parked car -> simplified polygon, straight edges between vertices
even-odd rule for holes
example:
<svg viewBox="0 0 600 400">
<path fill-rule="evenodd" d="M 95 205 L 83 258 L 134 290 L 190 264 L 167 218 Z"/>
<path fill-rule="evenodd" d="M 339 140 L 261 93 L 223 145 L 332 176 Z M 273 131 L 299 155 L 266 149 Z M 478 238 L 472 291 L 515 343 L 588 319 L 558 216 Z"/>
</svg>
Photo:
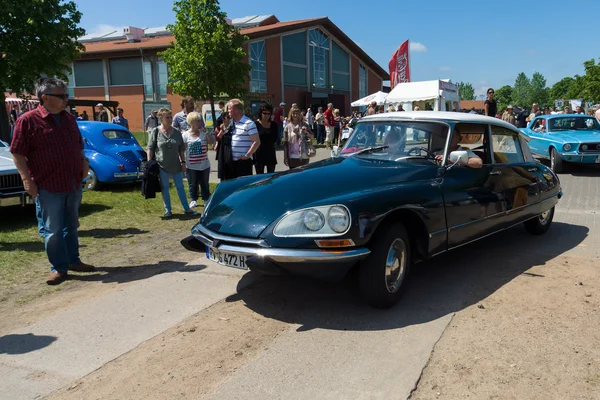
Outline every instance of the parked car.
<svg viewBox="0 0 600 400">
<path fill-rule="evenodd" d="M 552 115 L 542 115 L 532 120 L 527 128 L 520 129 L 529 139 L 529 145 L 534 157 L 549 160 L 551 169 L 557 173 L 563 172 L 567 163 L 577 163 L 600 164 L 600 124 L 595 117 L 579 114 L 556 114 Z"/>
<path fill-rule="evenodd" d="M 140 170 L 142 163 L 148 159 L 146 153 L 129 130 L 122 126 L 116 124 L 91 121 L 78 121 L 77 123 L 83 137 L 84 145 L 84 152 L 89 161 L 90 168 L 86 182 L 86 189 L 91 190 L 98 189 L 102 183 L 132 182 L 141 180 Z"/>
<path fill-rule="evenodd" d="M 9 150 L 9 144 L 3 141 L 0 141 L 0 206 L 21 204 L 19 205 L 24 205 L 31 201 L 24 188 L 23 183 L 12 158 L 12 155 Z"/>
<path fill-rule="evenodd" d="M 522 223 L 531 234 L 544 234 L 551 226 L 555 206 L 562 195 L 559 179 L 549 168 L 535 161 L 523 136 L 514 126 L 495 118 L 469 114 L 421 111 L 372 115 L 360 120 L 339 156 L 280 173 L 250 176 L 220 183 L 206 205 L 199 222 L 191 230 L 192 235 L 180 242 L 189 250 L 205 252 L 208 258 L 225 266 L 254 270 L 265 274 L 288 273 L 326 279 L 340 279 L 353 267 L 358 266 L 361 292 L 370 304 L 380 307 L 392 306 L 401 295 L 408 271 L 418 262 Z M 483 165 L 478 169 L 465 166 L 470 154 L 480 157 Z M 451 152 L 450 132 L 461 137 L 460 147 Z M 373 145 L 378 131 L 386 131 L 383 144 Z M 417 143 L 411 140 L 416 133 L 420 139 Z M 442 155 L 440 164 L 435 159 L 436 155 Z"/>
</svg>

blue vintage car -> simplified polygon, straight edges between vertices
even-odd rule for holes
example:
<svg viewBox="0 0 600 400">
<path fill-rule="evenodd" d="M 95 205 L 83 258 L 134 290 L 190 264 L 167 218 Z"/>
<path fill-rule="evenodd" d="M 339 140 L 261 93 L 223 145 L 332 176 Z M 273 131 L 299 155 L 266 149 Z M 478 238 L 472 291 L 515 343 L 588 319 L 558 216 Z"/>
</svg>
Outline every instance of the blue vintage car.
<svg viewBox="0 0 600 400">
<path fill-rule="evenodd" d="M 147 157 L 146 153 L 129 130 L 122 126 L 116 124 L 91 121 L 77 121 L 84 143 L 84 152 L 89 161 L 89 171 L 85 186 L 89 190 L 97 189 L 102 183 L 135 182 L 141 180 L 140 169 L 142 163 L 146 161 Z"/>
<path fill-rule="evenodd" d="M 391 306 L 400 297 L 409 269 L 416 263 L 521 223 L 531 234 L 544 234 L 551 226 L 555 206 L 562 193 L 558 178 L 549 168 L 535 161 L 522 134 L 512 125 L 495 118 L 460 113 L 421 111 L 379 114 L 360 119 L 340 155 L 281 173 L 249 176 L 220 183 L 206 205 L 200 220 L 192 229 L 192 235 L 181 241 L 187 250 L 205 252 L 209 259 L 229 267 L 248 269 L 267 274 L 288 273 L 326 279 L 339 279 L 356 266 L 359 270 L 360 290 L 370 304 L 380 307 Z"/>
<path fill-rule="evenodd" d="M 580 114 L 555 114 L 539 116 L 532 120 L 527 128 L 523 128 L 522 132 L 529 138 L 529 147 L 536 158 L 546 159 L 550 161 L 550 167 L 554 172 L 559 173 L 565 169 L 567 163 L 577 163 L 600 164 L 600 123 L 594 117 Z"/>
</svg>

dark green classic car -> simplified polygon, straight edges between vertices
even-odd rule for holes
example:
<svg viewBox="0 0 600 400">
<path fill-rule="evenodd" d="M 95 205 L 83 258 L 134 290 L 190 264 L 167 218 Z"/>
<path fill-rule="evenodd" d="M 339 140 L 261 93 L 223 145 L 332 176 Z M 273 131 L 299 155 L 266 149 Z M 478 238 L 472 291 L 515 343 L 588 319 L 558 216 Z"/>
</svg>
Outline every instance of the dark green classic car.
<svg viewBox="0 0 600 400">
<path fill-rule="evenodd" d="M 353 267 L 358 267 L 362 294 L 370 304 L 380 307 L 392 306 L 401 295 L 404 281 L 411 266 L 420 261 L 521 223 L 533 234 L 544 234 L 551 225 L 555 206 L 562 194 L 559 180 L 551 170 L 533 159 L 524 137 L 513 126 L 495 118 L 451 112 L 394 112 L 362 118 L 338 156 L 285 172 L 247 177 L 221 183 L 207 204 L 199 222 L 182 244 L 189 250 L 206 252 L 208 258 L 226 266 L 253 270 L 268 274 L 290 273 L 325 279 L 340 279 Z"/>
</svg>

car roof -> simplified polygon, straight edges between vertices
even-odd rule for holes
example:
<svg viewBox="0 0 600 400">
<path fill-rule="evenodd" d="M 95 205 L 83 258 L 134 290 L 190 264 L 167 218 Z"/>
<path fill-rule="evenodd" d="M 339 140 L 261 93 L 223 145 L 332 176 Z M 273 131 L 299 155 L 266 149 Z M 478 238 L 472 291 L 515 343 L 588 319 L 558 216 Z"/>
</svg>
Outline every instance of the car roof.
<svg viewBox="0 0 600 400">
<path fill-rule="evenodd" d="M 475 114 L 464 113 L 462 112 L 440 111 L 396 111 L 362 117 L 361 121 L 394 120 L 400 121 L 405 120 L 422 120 L 459 123 L 471 123 L 492 124 L 513 130 L 517 130 L 514 125 L 497 118 Z"/>
<path fill-rule="evenodd" d="M 99 129 L 101 130 L 116 129 L 128 131 L 127 128 L 120 125 L 106 122 L 92 121 L 77 121 L 79 128 L 85 130 L 90 131 Z"/>
</svg>

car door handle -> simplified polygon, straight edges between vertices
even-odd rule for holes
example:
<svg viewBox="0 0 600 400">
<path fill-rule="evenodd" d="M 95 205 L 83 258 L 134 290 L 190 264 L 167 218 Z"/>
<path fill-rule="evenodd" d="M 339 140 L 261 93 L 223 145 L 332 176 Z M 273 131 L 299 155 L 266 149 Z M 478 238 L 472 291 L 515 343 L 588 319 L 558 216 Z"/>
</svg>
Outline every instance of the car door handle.
<svg viewBox="0 0 600 400">
<path fill-rule="evenodd" d="M 527 171 L 530 172 L 535 172 L 539 170 L 536 168 L 528 168 Z"/>
<path fill-rule="evenodd" d="M 501 175 L 501 171 L 493 171 L 489 173 L 491 174 L 489 175 Z"/>
</svg>

